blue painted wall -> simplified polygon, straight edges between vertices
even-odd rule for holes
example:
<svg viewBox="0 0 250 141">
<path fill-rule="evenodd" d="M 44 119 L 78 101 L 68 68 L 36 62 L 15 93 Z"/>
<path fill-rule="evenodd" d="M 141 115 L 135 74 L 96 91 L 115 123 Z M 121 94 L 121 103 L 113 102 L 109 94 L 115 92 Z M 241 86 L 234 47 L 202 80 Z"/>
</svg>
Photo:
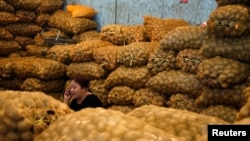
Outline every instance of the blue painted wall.
<svg viewBox="0 0 250 141">
<path fill-rule="evenodd" d="M 142 24 L 143 22 L 143 15 L 150 15 L 162 18 L 181 18 L 187 20 L 191 24 L 195 25 L 199 24 L 203 21 L 207 20 L 210 14 L 217 6 L 215 0 L 191 0 L 187 3 L 180 3 L 179 0 L 66 0 L 66 5 L 69 4 L 74 3 L 86 5 L 95 8 L 98 12 L 96 16 L 95 15 L 95 20 L 98 24 L 98 30 L 100 30 L 102 26 L 109 24 L 123 24 L 127 25 Z"/>
</svg>

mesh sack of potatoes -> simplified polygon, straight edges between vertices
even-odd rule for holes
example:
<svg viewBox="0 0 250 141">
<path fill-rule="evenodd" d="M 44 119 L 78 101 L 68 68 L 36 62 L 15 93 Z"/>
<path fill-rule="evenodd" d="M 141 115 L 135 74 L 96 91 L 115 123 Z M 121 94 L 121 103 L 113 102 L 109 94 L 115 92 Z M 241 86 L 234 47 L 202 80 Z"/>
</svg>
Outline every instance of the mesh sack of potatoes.
<svg viewBox="0 0 250 141">
<path fill-rule="evenodd" d="M 68 35 L 61 31 L 57 29 L 53 28 L 48 28 L 50 29 L 43 28 L 42 32 L 39 33 L 35 35 L 34 40 L 35 44 L 38 45 L 42 45 L 50 47 L 54 46 L 56 44 L 53 44 L 53 40 L 56 40 L 56 36 L 58 38 L 69 38 Z"/>
<path fill-rule="evenodd" d="M 45 58 L 45 56 L 47 52 L 50 48 L 45 46 L 40 46 L 36 45 L 32 44 L 34 45 L 27 45 L 25 48 L 25 49 L 30 56 L 41 57 L 41 58 Z"/>
<path fill-rule="evenodd" d="M 202 135 L 204 129 L 206 129 L 207 125 L 210 124 L 227 124 L 227 122 L 218 118 L 210 116 L 203 115 L 185 110 L 183 110 L 171 108 L 162 107 L 154 105 L 145 105 L 135 109 L 127 114 L 127 115 L 138 118 L 139 119 L 151 125 L 176 136 L 185 138 L 188 141 L 195 141 L 198 137 Z"/>
<path fill-rule="evenodd" d="M 100 108 L 89 108 L 67 115 L 59 118 L 44 131 L 43 133 L 36 137 L 34 141 L 49 141 L 53 140 L 68 141 L 75 141 L 73 140 L 82 141 L 97 141 L 95 140 L 110 141 L 120 140 L 129 141 L 163 141 L 161 140 L 168 141 L 185 141 L 185 140 L 163 131 L 135 117 L 129 116 L 119 111 Z"/>
<path fill-rule="evenodd" d="M 225 6 L 219 7 L 212 11 L 209 17 L 207 22 L 207 26 L 208 34 L 215 35 L 221 37 L 237 37 L 246 35 L 250 33 L 250 26 L 249 24 L 250 20 L 249 7 L 241 5 L 227 5 Z"/>
<path fill-rule="evenodd" d="M 177 94 L 172 94 L 167 102 L 167 105 L 168 107 L 182 110 L 187 110 L 193 112 L 197 112 L 201 111 L 201 108 L 198 107 L 194 102 L 195 102 L 195 98 L 193 98 L 193 97 L 186 94 L 180 93 L 175 93 Z"/>
<path fill-rule="evenodd" d="M 18 77 L 23 78 L 33 77 L 38 78 L 45 80 L 55 79 L 57 78 L 61 78 L 64 76 L 65 76 L 66 69 L 66 65 L 63 64 L 57 61 L 52 60 L 44 58 L 32 57 L 19 57 L 19 60 L 18 60 L 14 62 L 14 72 Z"/>
<path fill-rule="evenodd" d="M 169 50 L 175 50 L 179 51 L 184 49 L 188 49 L 192 48 L 193 49 L 197 49 L 201 48 L 203 41 L 207 36 L 207 30 L 205 27 L 199 26 L 181 26 L 183 27 L 178 27 L 168 32 L 162 39 L 159 43 L 161 48 Z"/>
<path fill-rule="evenodd" d="M 17 42 L 13 40 L 7 41 L 2 40 L 2 42 L 0 39 L 0 55 L 2 56 L 6 56 L 10 54 L 11 53 L 16 52 L 22 50 L 22 46 L 20 46 Z"/>
<path fill-rule="evenodd" d="M 205 40 L 201 48 L 201 53 L 205 56 L 210 58 L 212 57 L 219 56 L 236 60 L 244 62 L 250 62 L 250 36 L 241 36 L 243 37 L 231 38 L 224 37 L 222 38 L 214 37 L 208 38 L 210 39 Z"/>
<path fill-rule="evenodd" d="M 164 50 L 158 47 L 159 48 L 155 48 L 150 54 L 148 60 L 147 67 L 152 75 L 154 75 L 160 72 L 165 71 L 176 69 L 177 69 L 176 62 L 176 55 L 177 55 L 176 51 L 170 50 Z"/>
<path fill-rule="evenodd" d="M 28 45 L 34 44 L 34 41 L 32 37 L 24 36 L 15 36 L 14 41 L 15 41 L 24 48 Z"/>
<path fill-rule="evenodd" d="M 9 3 L 16 9 L 32 10 L 36 10 L 41 3 L 42 0 L 4 0 Z"/>
<path fill-rule="evenodd" d="M 166 106 L 166 101 L 164 95 L 158 92 L 152 90 L 148 88 L 142 88 L 140 89 L 135 91 L 133 98 L 133 103 L 135 107 L 139 107 L 145 105 L 151 105 Z"/>
<path fill-rule="evenodd" d="M 42 28 L 41 26 L 40 28 L 40 26 L 33 23 L 14 23 L 16 24 L 12 24 L 6 25 L 6 29 L 13 35 L 18 36 L 34 36 L 41 32 Z"/>
<path fill-rule="evenodd" d="M 7 26 L 5 25 L 16 23 L 18 21 L 18 17 L 15 16 L 15 14 L 8 12 L 0 11 L 0 25 L 4 25 Z"/>
<path fill-rule="evenodd" d="M 102 103 L 105 107 L 108 105 L 108 96 L 109 92 L 105 87 L 105 79 L 97 79 L 93 80 L 90 80 L 89 83 L 89 88 L 91 91 L 92 92 L 98 96 Z"/>
<path fill-rule="evenodd" d="M 125 38 L 126 44 L 130 44 L 134 42 L 140 42 L 149 41 L 146 38 L 145 31 L 145 27 L 142 25 L 125 25 L 127 26 L 123 26 L 122 29 L 122 33 L 124 34 Z"/>
<path fill-rule="evenodd" d="M 197 76 L 200 81 L 204 84 L 208 86 L 220 88 L 227 88 L 237 83 L 239 83 L 245 81 L 249 75 L 249 71 L 250 67 L 249 64 L 243 63 L 232 59 L 224 58 L 217 56 L 217 57 L 206 59 L 201 62 L 198 67 Z"/>
<path fill-rule="evenodd" d="M 82 76 L 83 77 L 87 80 L 100 79 L 105 78 L 108 74 L 108 73 L 103 67 L 96 63 L 97 62 L 92 61 L 92 62 L 75 63 L 72 63 L 68 65 L 66 69 L 66 73 L 68 77 L 73 79 L 74 78 L 78 76 Z"/>
<path fill-rule="evenodd" d="M 0 26 L 0 40 L 12 40 L 14 38 L 12 34 L 7 30 L 6 29 L 4 26 Z"/>
<path fill-rule="evenodd" d="M 0 140 L 5 141 L 15 141 L 19 140 L 26 141 L 33 141 L 34 138 L 45 130 L 59 118 L 68 114 L 73 113 L 73 111 L 65 104 L 44 93 L 40 92 L 35 92 L 13 91 L 0 91 L 1 98 L 0 99 L 1 102 L 0 107 L 1 129 L 0 136 Z"/>
<path fill-rule="evenodd" d="M 131 67 L 119 66 L 119 67 L 110 73 L 107 77 L 105 81 L 105 87 L 108 89 L 110 89 L 116 86 L 127 86 L 136 90 L 144 87 L 146 83 L 150 77 L 150 73 L 146 66 L 135 67 Z"/>
<path fill-rule="evenodd" d="M 55 28 L 59 29 L 68 34 L 76 34 L 89 30 L 96 29 L 97 27 L 97 23 L 93 20 L 86 18 L 72 18 L 70 13 L 62 10 L 58 10 L 52 14 L 49 21 L 49 26 Z"/>
<path fill-rule="evenodd" d="M 106 25 L 101 28 L 100 35 L 100 39 L 103 40 L 108 41 L 115 45 L 124 45 L 126 44 L 124 35 L 123 34 L 121 29 L 123 25 L 116 24 L 112 24 L 110 25 Z"/>
<path fill-rule="evenodd" d="M 206 108 L 201 110 L 200 114 L 202 114 L 210 116 L 216 117 L 225 121 L 230 122 L 228 123 L 233 123 L 236 119 L 236 115 L 238 111 L 236 108 L 230 106 L 220 105 L 214 105 L 210 106 Z"/>
<path fill-rule="evenodd" d="M 16 17 L 19 19 L 18 22 L 26 23 L 30 23 L 35 21 L 34 20 L 36 19 L 36 13 L 34 11 L 28 10 L 17 10 L 15 13 Z"/>
<path fill-rule="evenodd" d="M 111 42 L 112 44 L 120 46 L 122 45 L 126 45 L 131 43 L 134 42 L 142 41 L 146 41 L 144 34 L 144 27 L 141 25 L 129 25 L 113 24 L 109 24 L 111 25 L 106 25 L 101 28 L 100 35 L 100 39 Z"/>
<path fill-rule="evenodd" d="M 24 81 L 25 80 L 20 78 L 14 77 L 12 78 L 4 79 L 0 78 L 0 86 L 7 89 L 8 90 L 21 90 L 21 87 Z"/>
<path fill-rule="evenodd" d="M 98 48 L 93 51 L 93 56 L 96 62 L 102 66 L 106 69 L 113 71 L 114 70 L 121 65 L 118 62 L 118 55 L 120 48 L 119 46 L 113 45 L 109 45 L 111 46 L 107 46 L 100 48 Z"/>
<path fill-rule="evenodd" d="M 70 51 L 70 55 L 72 62 L 83 62 L 94 61 L 93 53 L 93 49 L 94 50 L 98 48 L 107 46 L 112 45 L 111 43 L 106 41 L 100 40 L 86 40 L 88 41 L 83 41 L 79 43 L 78 42 L 75 46 L 74 45 Z"/>
<path fill-rule="evenodd" d="M 0 61 L 0 77 L 3 78 L 11 78 L 15 77 L 14 70 L 13 72 L 14 68 L 14 62 L 19 59 L 13 58 L 1 58 Z"/>
<path fill-rule="evenodd" d="M 195 103 L 200 107 L 206 107 L 212 105 L 229 105 L 233 106 L 237 108 L 241 107 L 246 102 L 246 98 L 243 93 L 243 91 L 246 87 L 246 85 L 242 84 L 240 85 L 235 85 L 230 88 L 222 88 L 224 89 L 219 88 L 215 88 L 205 87 L 203 88 L 201 93 L 200 96 L 195 99 Z"/>
<path fill-rule="evenodd" d="M 75 45 L 76 44 L 72 44 L 68 45 L 55 45 L 47 50 L 45 57 L 45 58 L 57 61 L 62 63 L 68 65 L 71 63 L 72 63 L 72 59 L 70 54 L 73 49 L 73 48 Z"/>
<path fill-rule="evenodd" d="M 0 11 L 10 12 L 14 12 L 14 7 L 8 3 L 3 0 L 0 0 Z"/>
<path fill-rule="evenodd" d="M 143 66 L 147 64 L 148 63 L 148 59 L 151 52 L 156 48 L 158 44 L 153 42 L 136 42 L 120 47 L 117 57 L 118 61 L 121 65 L 123 65 L 127 67 L 139 66 Z"/>
<path fill-rule="evenodd" d="M 88 40 L 96 40 L 100 39 L 100 33 L 96 30 L 88 30 L 90 31 L 86 31 L 75 35 L 73 35 L 72 39 L 78 42 L 80 42 Z"/>
<path fill-rule="evenodd" d="M 127 86 L 115 86 L 117 87 L 113 87 L 109 92 L 108 97 L 108 102 L 109 104 L 122 105 L 132 105 L 133 103 L 133 97 L 135 93 L 135 90 Z"/>
<path fill-rule="evenodd" d="M 32 55 L 29 55 L 27 51 L 23 50 L 19 50 L 21 51 L 14 52 L 9 54 L 8 56 L 9 58 L 18 57 L 28 57 Z"/>
<path fill-rule="evenodd" d="M 202 84 L 200 82 L 196 77 L 196 75 L 190 73 L 184 72 L 180 70 L 169 70 L 171 71 L 166 71 L 160 72 L 157 74 L 153 76 L 147 81 L 146 86 L 147 87 L 164 94 L 169 95 L 177 93 L 185 93 L 189 95 L 195 95 L 193 96 L 199 95 L 202 88 Z"/>
<path fill-rule="evenodd" d="M 49 26 L 48 25 L 49 22 L 51 15 L 52 14 L 42 13 L 40 14 L 39 14 L 36 16 L 35 23 L 40 26 L 43 27 Z"/>
<path fill-rule="evenodd" d="M 229 5 L 240 4 L 246 5 L 250 5 L 250 1 L 248 0 L 215 0 L 217 4 L 218 7 Z"/>
<path fill-rule="evenodd" d="M 125 114 L 126 114 L 132 111 L 135 107 L 132 105 L 110 105 L 112 106 L 108 106 L 107 109 L 119 111 Z"/>
<path fill-rule="evenodd" d="M 244 119 L 245 118 L 249 118 L 250 116 L 250 98 L 248 98 L 248 99 L 240 109 L 237 114 L 236 116 L 236 120 L 238 121 Z"/>
<path fill-rule="evenodd" d="M 206 57 L 202 54 L 201 54 L 200 50 L 196 49 L 185 49 L 180 51 L 179 51 L 176 57 L 176 64 L 178 67 L 179 68 L 183 71 L 196 74 L 197 73 L 199 64 L 204 60 L 208 58 Z"/>
<path fill-rule="evenodd" d="M 42 80 L 43 79 L 33 78 L 26 78 L 28 79 L 24 80 L 23 85 L 22 83 L 21 89 L 25 91 L 41 91 L 46 93 L 55 92 L 62 92 L 64 88 L 65 82 L 65 80 L 60 78 L 58 79 Z"/>
<path fill-rule="evenodd" d="M 41 4 L 39 6 L 36 10 L 37 13 L 52 13 L 56 11 L 56 10 L 63 9 L 64 4 L 64 0 L 52 0 L 54 1 L 50 0 L 41 0 Z"/>
<path fill-rule="evenodd" d="M 147 37 L 148 37 L 150 41 L 154 41 L 157 42 L 161 41 L 166 34 L 170 31 L 178 27 L 183 26 L 188 26 L 189 24 L 188 22 L 183 19 L 168 18 L 164 19 L 148 15 L 144 15 L 143 18 L 144 18 L 144 22 L 143 24 L 145 28 L 145 32 Z"/>
</svg>

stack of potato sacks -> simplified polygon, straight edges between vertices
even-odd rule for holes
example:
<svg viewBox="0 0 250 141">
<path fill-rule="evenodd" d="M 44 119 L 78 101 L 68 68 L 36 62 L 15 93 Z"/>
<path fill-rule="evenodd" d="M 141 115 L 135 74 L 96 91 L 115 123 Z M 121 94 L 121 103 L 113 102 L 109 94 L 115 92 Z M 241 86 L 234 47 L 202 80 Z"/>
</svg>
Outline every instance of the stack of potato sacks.
<svg viewBox="0 0 250 141">
<path fill-rule="evenodd" d="M 125 30 L 129 26 L 123 25 L 108 25 L 103 27 L 100 35 L 101 39 L 111 42 L 117 46 L 99 48 L 93 52 L 95 61 L 111 71 L 107 77 L 103 81 L 103 85 L 98 87 L 93 84 L 97 84 L 97 80 L 92 81 L 93 90 L 99 90 L 104 87 L 107 92 L 107 103 L 113 105 L 109 108 L 118 108 L 130 106 L 135 107 L 147 104 L 151 104 L 187 110 L 217 117 L 229 122 L 234 122 L 236 119 L 236 114 L 245 103 L 247 99 L 243 92 L 248 85 L 249 70 L 248 45 L 247 41 L 249 18 L 247 3 L 242 2 L 218 1 L 218 6 L 210 15 L 208 21 L 208 26 L 193 26 L 182 20 L 178 19 L 162 19 L 148 15 L 144 16 L 144 25 L 134 35 Z M 132 36 L 136 42 L 129 43 L 127 39 L 131 39 Z M 138 29 L 138 24 L 132 27 Z M 140 35 L 139 39 L 138 33 L 145 33 Z"/>
<path fill-rule="evenodd" d="M 160 42 L 160 48 L 161 52 L 175 52 L 176 56 L 176 68 L 173 68 L 167 71 L 161 71 L 156 74 L 147 81 L 146 86 L 154 90 L 169 96 L 167 103 L 168 106 L 179 109 L 184 109 L 208 115 L 219 117 L 229 122 L 233 122 L 244 113 L 244 116 L 249 115 L 249 109 L 245 109 L 242 113 L 237 113 L 246 102 L 247 98 L 243 92 L 248 87 L 249 67 L 249 49 L 248 45 L 249 25 L 249 18 L 248 3 L 243 2 L 229 3 L 232 1 L 218 1 L 218 7 L 211 13 L 207 22 L 208 26 L 207 27 L 199 26 L 185 26 L 176 28 L 170 31 L 164 36 Z M 148 62 L 148 67 L 150 63 Z M 155 65 L 150 65 L 151 67 Z"/>
<path fill-rule="evenodd" d="M 168 23 L 170 19 L 161 19 L 150 16 L 144 16 L 144 24 L 140 31 L 137 25 L 129 27 L 138 28 L 135 36 L 131 32 L 124 30 L 129 26 L 125 25 L 108 25 L 103 27 L 100 36 L 102 40 L 112 42 L 116 46 L 110 46 L 94 50 L 94 57 L 96 62 L 100 64 L 105 68 L 111 71 L 107 77 L 103 80 L 93 80 L 91 84 L 93 91 L 102 95 L 106 91 L 107 99 L 107 103 L 112 105 L 108 108 L 115 109 L 119 109 L 126 113 L 133 112 L 134 108 L 140 109 L 140 106 L 151 104 L 164 107 L 187 110 L 192 112 L 215 117 L 231 123 L 242 119 L 249 116 L 249 104 L 247 104 L 247 93 L 249 93 L 249 55 L 247 38 L 249 34 L 249 21 L 248 2 L 242 1 L 216 1 L 219 5 L 210 15 L 208 21 L 208 26 L 193 26 L 176 20 L 173 29 L 167 30 L 172 24 Z M 197 138 L 189 134 L 192 137 L 188 137 L 177 131 L 174 133 L 181 136 L 182 135 L 191 140 L 197 140 Z M 133 36 L 135 42 L 130 42 L 126 39 L 131 39 Z M 140 113 L 143 118 L 148 111 Z M 165 116 L 161 121 L 165 121 L 169 123 Z M 138 39 L 138 33 L 145 33 L 140 36 Z M 154 114 L 159 115 L 156 111 Z M 176 119 L 176 122 L 181 122 Z M 176 111 L 171 113 L 178 113 Z"/>
<path fill-rule="evenodd" d="M 55 44 L 57 37 L 64 39 L 66 43 L 74 35 L 89 29 L 95 29 L 97 26 L 96 22 L 90 19 L 82 18 L 77 18 L 71 19 L 71 14 L 63 10 L 64 2 L 63 0 L 57 0 L 53 1 L 47 0 L 36 0 L 32 1 L 28 0 L 0 0 L 1 5 L 0 8 L 0 31 L 0 54 L 1 58 L 0 63 L 1 80 L 0 85 L 3 89 L 19 90 L 34 91 L 42 91 L 47 93 L 51 93 L 51 95 L 58 97 L 58 92 L 62 93 L 66 81 L 65 79 L 66 65 L 60 62 L 49 59 L 45 57 L 48 50 Z"/>
<path fill-rule="evenodd" d="M 8 90 L 34 90 L 34 88 L 30 87 L 29 83 L 39 83 L 43 81 L 61 77 L 64 76 L 66 66 L 58 62 L 34 57 L 21 57 L 24 56 L 31 56 L 30 48 L 29 46 L 34 44 L 34 37 L 41 32 L 43 28 L 49 20 L 51 14 L 55 11 L 63 7 L 63 0 L 57 0 L 53 1 L 47 0 L 0 0 L 0 85 L 1 89 L 0 94 L 1 96 L 0 101 L 0 116 L 1 120 L 0 135 L 0 140 L 4 140 L 15 141 L 19 140 L 26 141 L 32 141 L 36 135 L 40 134 L 44 130 L 59 117 L 73 112 L 67 105 L 40 91 L 40 87 L 35 87 L 37 88 L 36 92 L 10 91 Z M 53 86 L 46 84 L 44 90 L 53 90 L 55 91 L 64 89 L 63 88 L 64 83 L 58 82 L 51 82 L 57 84 Z M 61 83 L 62 86 L 58 87 L 57 83 Z"/>
<path fill-rule="evenodd" d="M 206 90 L 206 92 L 201 94 L 195 101 L 200 105 L 210 105 L 214 104 L 227 105 L 234 106 L 238 112 L 234 120 L 240 120 L 250 116 L 249 111 L 249 95 L 248 97 L 249 89 L 249 62 L 250 49 L 249 45 L 250 21 L 249 9 L 250 3 L 249 1 L 227 1 L 217 0 L 218 6 L 210 15 L 208 22 L 207 20 L 208 28 L 208 38 L 204 42 L 200 50 L 201 54 L 209 58 L 209 59 L 202 62 L 199 66 L 199 70 L 197 76 L 207 85 L 211 87 Z"/>
<path fill-rule="evenodd" d="M 1 56 L 12 56 L 11 54 L 18 51 L 25 49 L 26 45 L 33 44 L 34 40 L 33 41 L 34 36 L 41 32 L 42 28 L 47 25 L 46 24 L 49 20 L 51 14 L 55 11 L 63 7 L 63 0 L 57 0 L 52 2 L 47 0 L 45 1 L 37 0 L 33 1 L 23 0 L 0 0 L 1 5 L 0 9 L 1 15 L 1 37 L 0 35 L 1 41 Z"/>
<path fill-rule="evenodd" d="M 1 87 L 14 90 L 21 89 L 22 83 L 27 80 L 28 82 L 35 81 L 40 81 L 35 78 L 48 79 L 57 78 L 63 75 L 63 69 L 66 67 L 62 64 L 48 60 L 37 58 L 15 58 L 21 56 L 29 56 L 34 55 L 29 51 L 34 49 L 32 46 L 29 46 L 34 44 L 34 37 L 41 32 L 44 26 L 46 26 L 52 13 L 57 10 L 63 8 L 63 0 L 50 1 L 48 0 L 43 1 L 39 0 L 30 1 L 28 0 L 1 0 L 0 12 L 1 16 L 1 28 L 0 39 L 1 45 L 0 50 L 2 59 L 0 60 L 1 68 Z M 46 76 L 47 73 L 52 71 L 52 75 Z M 47 66 L 48 62 L 52 66 Z M 57 68 L 53 67 L 57 65 Z M 58 70 L 60 72 L 57 74 Z M 58 87 L 54 89 L 58 89 Z"/>
</svg>

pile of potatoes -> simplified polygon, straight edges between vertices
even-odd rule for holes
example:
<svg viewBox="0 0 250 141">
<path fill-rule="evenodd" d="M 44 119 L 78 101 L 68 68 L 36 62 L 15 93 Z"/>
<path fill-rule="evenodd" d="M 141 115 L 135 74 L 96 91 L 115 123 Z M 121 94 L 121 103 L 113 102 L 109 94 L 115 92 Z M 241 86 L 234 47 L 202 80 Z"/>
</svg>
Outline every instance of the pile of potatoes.
<svg viewBox="0 0 250 141">
<path fill-rule="evenodd" d="M 249 77 L 250 71 L 249 73 L 250 66 L 249 64 L 240 62 L 232 59 L 227 58 L 223 58 L 218 56 L 217 57 L 211 58 L 204 60 L 199 64 L 197 74 L 198 79 L 199 79 L 205 84 L 214 88 L 227 88 L 235 84 L 240 83 L 247 79 L 248 75 Z"/>
<path fill-rule="evenodd" d="M 123 85 L 128 86 L 134 89 L 138 89 L 144 87 L 146 83 L 150 77 L 150 73 L 146 66 L 130 67 L 120 66 L 109 74 L 106 79 L 105 82 L 105 87 L 108 89 L 110 89 L 116 86 L 121 86 Z"/>
<path fill-rule="evenodd" d="M 250 17 L 249 10 L 248 6 L 240 4 L 235 4 L 233 5 L 229 5 L 221 6 L 212 11 L 207 22 L 209 35 L 210 34 L 213 34 L 220 37 L 237 37 L 247 35 L 250 33 L 249 23 L 250 21 Z"/>
<path fill-rule="evenodd" d="M 212 37 L 211 37 L 205 40 L 200 50 L 202 55 L 206 56 L 206 57 L 210 58 L 218 56 L 222 56 L 221 57 L 233 59 L 238 61 L 243 62 L 249 63 L 250 57 L 250 45 L 249 47 L 250 41 L 250 36 L 248 35 L 236 38 L 222 37 L 224 38 Z"/>
<path fill-rule="evenodd" d="M 196 75 L 189 73 L 184 72 L 179 70 L 169 70 L 171 71 L 166 71 L 160 72 L 157 74 L 149 78 L 145 85 L 146 87 L 156 91 L 162 93 L 166 95 L 169 95 L 177 93 L 185 93 L 187 94 L 196 96 L 199 95 L 202 89 L 202 85 L 198 79 L 197 79 Z"/>
<path fill-rule="evenodd" d="M 211 105 L 231 105 L 238 108 L 242 106 L 243 106 L 246 101 L 246 97 L 244 96 L 243 92 L 247 86 L 245 85 L 247 84 L 238 84 L 240 85 L 236 85 L 229 88 L 218 88 L 204 87 L 202 90 L 200 95 L 196 98 L 195 103 L 196 104 L 201 107 L 205 107 Z"/>
<path fill-rule="evenodd" d="M 144 22 L 143 24 L 145 28 L 145 32 L 147 36 L 151 42 L 157 42 L 161 41 L 164 36 L 170 31 L 178 27 L 184 26 L 188 26 L 189 24 L 188 22 L 183 19 L 173 18 L 168 18 L 164 19 L 149 15 L 145 15 L 143 16 Z"/>
<path fill-rule="evenodd" d="M 82 141 L 91 141 L 95 140 L 110 141 L 120 140 L 133 141 L 137 140 L 138 141 L 186 141 L 186 139 L 179 137 L 174 136 L 176 135 L 171 134 L 149 124 L 142 120 L 135 117 L 129 116 L 119 111 L 115 110 L 99 108 L 88 108 L 65 116 L 57 120 L 45 131 L 36 137 L 34 141 L 49 141 L 53 140 L 68 141 L 75 141 L 73 140 Z"/>
<path fill-rule="evenodd" d="M 109 46 L 108 46 L 101 48 L 95 49 L 93 53 L 93 56 L 96 62 L 102 66 L 103 66 L 103 68 L 113 71 L 114 70 L 118 67 L 120 66 L 120 65 L 117 60 L 118 60 L 119 46 L 111 45 Z"/>
<path fill-rule="evenodd" d="M 36 92 L 14 91 L 0 91 L 0 109 L 1 107 L 0 114 L 0 130 L 1 128 L 0 135 L 0 140 L 13 141 L 19 140 L 26 141 L 33 141 L 34 137 L 38 135 L 44 131 L 48 126 L 54 122 L 60 117 L 74 112 L 65 104 L 41 92 Z"/>
<path fill-rule="evenodd" d="M 107 70 L 105 70 L 102 66 L 97 63 L 93 61 L 89 62 L 79 63 L 72 63 L 67 66 L 66 71 L 67 76 L 72 79 L 78 76 L 82 76 L 83 77 L 87 80 L 99 79 L 106 78 L 107 74 L 108 74 Z"/>
<path fill-rule="evenodd" d="M 177 52 L 172 50 L 166 51 L 158 47 L 159 48 L 155 48 L 150 54 L 148 58 L 148 60 L 147 67 L 152 75 L 154 75 L 158 73 L 163 71 L 167 71 L 172 69 L 176 69 L 177 68 L 176 63 L 176 58 Z"/>
<path fill-rule="evenodd" d="M 180 51 L 184 49 L 198 49 L 202 46 L 203 40 L 205 40 L 207 36 L 207 28 L 200 26 L 182 26 L 174 29 L 165 34 L 165 35 L 160 41 L 160 47 L 165 50 L 173 50 Z"/>
<path fill-rule="evenodd" d="M 185 49 L 180 51 L 179 51 L 176 57 L 176 64 L 178 67 L 179 68 L 183 71 L 195 74 L 197 73 L 199 64 L 205 59 L 207 59 L 207 57 L 205 57 L 205 56 L 201 54 L 199 49 Z"/>
<path fill-rule="evenodd" d="M 158 47 L 158 44 L 153 42 L 154 43 L 148 42 L 135 42 L 128 45 L 124 46 L 120 48 L 119 47 L 118 57 L 117 55 L 118 63 L 127 67 L 140 66 L 146 65 L 148 61 L 148 58 L 150 54 L 154 49 L 154 48 Z"/>
<path fill-rule="evenodd" d="M 147 123 L 164 131 L 172 134 L 179 137 L 182 137 L 189 141 L 195 141 L 206 132 L 207 124 L 227 124 L 227 122 L 218 118 L 204 115 L 192 112 L 186 110 L 182 110 L 170 108 L 161 107 L 154 105 L 145 105 L 130 111 L 127 115 L 135 117 Z"/>
<path fill-rule="evenodd" d="M 83 41 L 79 43 L 67 45 L 55 45 L 48 50 L 45 57 L 46 58 L 50 59 L 55 60 L 68 65 L 71 63 L 79 63 L 83 62 L 94 61 L 94 56 L 93 54 L 94 50 L 99 48 L 112 45 L 110 42 L 100 40 L 96 39 L 98 40 L 93 40 Z"/>
<path fill-rule="evenodd" d="M 145 34 L 145 30 L 144 26 L 140 25 L 131 25 L 113 24 L 109 24 L 111 25 L 106 25 L 101 28 L 100 35 L 100 39 L 106 41 L 108 41 L 115 45 L 120 46 L 126 45 L 131 43 L 134 42 L 142 42 L 147 41 Z"/>
<path fill-rule="evenodd" d="M 50 27 L 53 27 L 59 29 L 68 34 L 72 35 L 76 34 L 89 30 L 96 29 L 97 25 L 97 24 L 94 20 L 86 18 L 73 18 L 70 13 L 63 10 L 57 10 L 56 12 L 52 14 L 50 18 L 49 23 L 48 23 Z"/>
</svg>

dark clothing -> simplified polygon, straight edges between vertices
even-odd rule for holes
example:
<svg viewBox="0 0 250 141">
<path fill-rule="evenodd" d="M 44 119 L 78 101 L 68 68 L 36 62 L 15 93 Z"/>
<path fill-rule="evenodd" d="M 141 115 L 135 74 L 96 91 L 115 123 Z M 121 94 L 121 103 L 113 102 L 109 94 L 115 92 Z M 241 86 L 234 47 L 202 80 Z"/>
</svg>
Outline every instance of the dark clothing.
<svg viewBox="0 0 250 141">
<path fill-rule="evenodd" d="M 69 107 L 74 110 L 77 111 L 78 111 L 84 108 L 90 107 L 94 108 L 99 107 L 103 107 L 103 105 L 101 101 L 97 96 L 93 94 L 88 94 L 90 95 L 87 95 L 81 104 L 78 104 L 76 99 L 74 99 L 71 103 Z"/>
</svg>

